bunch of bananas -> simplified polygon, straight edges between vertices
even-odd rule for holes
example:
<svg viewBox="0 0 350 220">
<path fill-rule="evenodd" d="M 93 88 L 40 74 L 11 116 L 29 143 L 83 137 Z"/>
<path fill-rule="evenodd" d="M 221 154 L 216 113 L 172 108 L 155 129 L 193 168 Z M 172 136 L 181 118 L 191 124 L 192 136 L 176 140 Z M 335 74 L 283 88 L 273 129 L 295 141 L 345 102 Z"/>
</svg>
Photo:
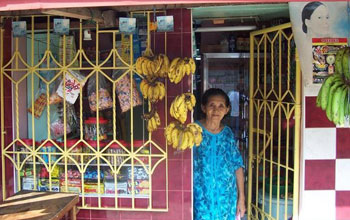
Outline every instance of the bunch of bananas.
<svg viewBox="0 0 350 220">
<path fill-rule="evenodd" d="M 350 90 L 350 71 L 349 67 L 350 61 L 350 48 L 340 48 L 336 54 L 335 63 L 335 74 L 331 75 L 324 81 L 320 90 L 317 97 L 316 105 L 326 111 L 327 118 L 332 121 L 337 125 L 344 125 L 345 118 L 350 116 L 350 104 L 349 106 L 350 98 L 349 92 Z"/>
<path fill-rule="evenodd" d="M 146 114 L 143 115 L 143 117 L 147 122 L 147 130 L 150 132 L 152 132 L 156 130 L 161 123 L 160 117 L 158 113 L 153 108 L 150 113 Z"/>
<path fill-rule="evenodd" d="M 167 77 L 167 74 L 169 70 L 169 66 L 170 62 L 168 58 L 165 54 L 159 54 L 154 57 L 152 57 L 142 56 L 137 59 L 135 65 L 137 73 L 141 74 L 145 76 L 150 79 L 153 79 L 159 77 L 163 77 L 163 78 Z"/>
<path fill-rule="evenodd" d="M 140 84 L 140 89 L 142 94 L 145 99 L 147 99 L 152 102 L 155 102 L 164 98 L 165 94 L 165 88 L 164 83 L 163 83 L 159 81 L 150 82 L 146 79 L 143 79 Z"/>
<path fill-rule="evenodd" d="M 170 115 L 174 118 L 181 122 L 182 124 L 185 123 L 185 122 L 187 118 L 187 112 L 188 110 L 192 111 L 194 106 L 195 106 L 196 102 L 195 96 L 191 93 L 184 93 L 180 95 L 179 95 L 175 98 L 171 104 L 170 109 Z"/>
<path fill-rule="evenodd" d="M 188 123 L 186 127 L 181 124 L 178 122 L 172 122 L 166 127 L 165 131 L 165 135 L 167 142 L 175 148 L 182 150 L 184 150 L 188 148 L 192 148 L 194 145 L 199 146 L 202 141 L 202 129 L 198 124 L 194 123 Z"/>
<path fill-rule="evenodd" d="M 176 84 L 180 82 L 185 75 L 195 74 L 196 66 L 194 59 L 193 61 L 193 58 L 186 58 L 188 57 L 183 58 L 177 57 L 178 58 L 174 58 L 171 63 L 169 68 L 168 77 L 170 81 L 171 82 Z"/>
</svg>

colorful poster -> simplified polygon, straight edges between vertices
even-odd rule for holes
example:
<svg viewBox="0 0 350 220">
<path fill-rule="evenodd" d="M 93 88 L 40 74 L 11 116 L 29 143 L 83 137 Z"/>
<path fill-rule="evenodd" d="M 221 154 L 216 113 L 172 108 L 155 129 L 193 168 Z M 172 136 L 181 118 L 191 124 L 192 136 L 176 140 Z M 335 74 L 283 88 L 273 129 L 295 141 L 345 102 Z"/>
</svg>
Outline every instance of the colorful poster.
<svg viewBox="0 0 350 220">
<path fill-rule="evenodd" d="M 323 83 L 326 77 L 335 73 L 336 69 L 335 68 L 335 59 L 337 51 L 342 47 L 347 46 L 347 38 L 312 38 L 312 51 L 313 63 L 312 61 L 313 69 L 313 84 Z"/>
<path fill-rule="evenodd" d="M 335 2 L 324 2 L 314 1 L 312 2 L 290 2 L 289 5 L 290 15 L 294 37 L 299 54 L 304 86 L 312 85 L 315 83 L 319 83 L 319 80 L 314 80 L 314 65 L 313 48 L 313 39 L 322 38 L 350 38 L 349 27 L 350 16 L 347 11 L 348 7 L 348 2 L 343 1 Z"/>
</svg>

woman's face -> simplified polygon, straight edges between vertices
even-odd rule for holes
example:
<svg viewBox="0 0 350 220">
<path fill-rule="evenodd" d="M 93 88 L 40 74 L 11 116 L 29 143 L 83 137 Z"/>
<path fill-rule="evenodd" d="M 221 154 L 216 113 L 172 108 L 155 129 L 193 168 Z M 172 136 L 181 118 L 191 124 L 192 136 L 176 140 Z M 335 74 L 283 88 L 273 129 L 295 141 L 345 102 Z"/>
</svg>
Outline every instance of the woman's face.
<svg viewBox="0 0 350 220">
<path fill-rule="evenodd" d="M 326 7 L 323 5 L 322 5 L 315 9 L 315 10 L 311 16 L 309 21 L 307 18 L 305 21 L 308 29 L 308 33 L 310 31 L 311 36 L 314 37 L 325 37 L 329 35 L 329 13 L 327 7 Z"/>
<path fill-rule="evenodd" d="M 226 106 L 225 98 L 223 96 L 219 95 L 215 95 L 208 98 L 208 101 L 206 105 L 202 105 L 202 110 L 206 115 L 206 120 L 220 122 L 223 118 L 229 111 L 230 110 L 229 106 Z"/>
</svg>

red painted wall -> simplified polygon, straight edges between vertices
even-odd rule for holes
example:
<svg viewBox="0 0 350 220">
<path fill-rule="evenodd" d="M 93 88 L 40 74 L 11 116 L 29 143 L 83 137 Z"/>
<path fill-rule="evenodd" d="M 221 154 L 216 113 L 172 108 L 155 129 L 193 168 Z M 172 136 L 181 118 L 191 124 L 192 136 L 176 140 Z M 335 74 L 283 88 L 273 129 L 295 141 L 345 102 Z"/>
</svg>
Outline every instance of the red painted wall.
<svg viewBox="0 0 350 220">
<path fill-rule="evenodd" d="M 6 133 L 4 139 L 5 146 L 11 143 L 12 139 L 12 128 L 13 130 L 12 123 L 12 102 L 11 83 L 8 79 L 4 77 L 4 84 L 3 82 L 4 88 L 3 87 L 4 95 L 4 130 Z M 11 21 L 6 19 L 4 26 L 5 31 L 4 32 L 4 37 L 3 60 L 6 64 L 11 58 L 12 51 L 11 50 L 12 41 L 11 30 Z M 13 192 L 14 179 L 12 174 L 13 172 L 13 166 L 6 166 L 6 184 L 7 190 L 5 191 Z M 0 201 L 2 201 L 2 180 L 0 182 L 1 188 L 0 195 L 1 193 Z M 2 168 L 0 163 L 0 172 L 2 172 Z M 8 159 L 4 160 L 9 163 Z M 0 138 L 1 141 L 1 135 Z"/>
</svg>

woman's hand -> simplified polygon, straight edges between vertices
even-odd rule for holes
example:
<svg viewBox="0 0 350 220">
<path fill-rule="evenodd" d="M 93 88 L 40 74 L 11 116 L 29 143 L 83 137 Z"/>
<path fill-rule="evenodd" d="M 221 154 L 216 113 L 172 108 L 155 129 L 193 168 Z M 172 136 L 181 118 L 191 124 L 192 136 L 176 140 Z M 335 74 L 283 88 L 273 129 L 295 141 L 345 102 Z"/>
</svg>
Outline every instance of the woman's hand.
<svg viewBox="0 0 350 220">
<path fill-rule="evenodd" d="M 246 211 L 245 201 L 244 184 L 244 178 L 243 169 L 242 167 L 236 170 L 237 185 L 238 189 L 238 196 L 236 216 L 240 216 L 241 219 L 244 215 Z"/>
<path fill-rule="evenodd" d="M 241 197 L 239 199 L 238 197 L 236 212 L 236 216 L 240 216 L 241 219 L 245 214 L 246 210 L 245 201 L 245 199 Z"/>
</svg>

